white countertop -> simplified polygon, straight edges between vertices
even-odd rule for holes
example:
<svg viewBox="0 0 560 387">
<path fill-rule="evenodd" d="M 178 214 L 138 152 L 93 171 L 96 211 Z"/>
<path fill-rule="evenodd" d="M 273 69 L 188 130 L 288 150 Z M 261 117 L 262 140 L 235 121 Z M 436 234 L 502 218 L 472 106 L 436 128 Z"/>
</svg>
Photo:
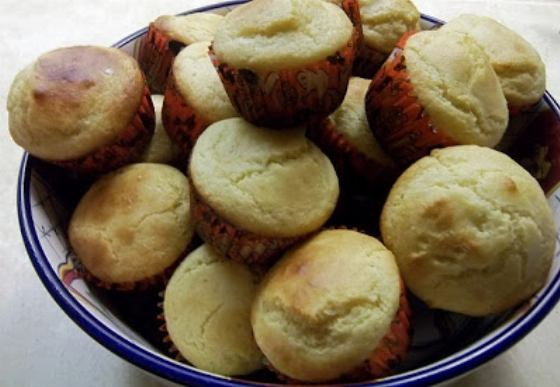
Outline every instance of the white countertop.
<svg viewBox="0 0 560 387">
<path fill-rule="evenodd" d="M 85 44 L 111 45 L 123 37 L 143 27 L 161 14 L 173 14 L 218 2 L 209 0 L 188 1 L 168 0 L 115 0 L 111 1 L 93 0 L 1 0 L 0 6 L 0 154 L 5 163 L 0 165 L 0 202 L 3 208 L 0 226 L 0 349 L 0 387 L 47 386 L 129 386 L 150 387 L 161 386 L 160 382 L 110 352 L 85 334 L 56 304 L 42 285 L 27 257 L 20 234 L 16 206 L 16 185 L 22 150 L 13 143 L 8 132 L 6 102 L 10 85 L 17 72 L 43 52 L 63 46 Z M 413 0 L 421 12 L 445 20 L 466 12 L 491 16 L 520 33 L 537 48 L 547 65 L 548 89 L 556 99 L 560 99 L 560 0 L 489 0 L 485 1 L 463 0 Z M 558 305 L 539 326 L 524 339 L 504 354 L 451 386 L 456 387 L 490 386 L 497 387 L 560 387 L 560 305 Z"/>
</svg>

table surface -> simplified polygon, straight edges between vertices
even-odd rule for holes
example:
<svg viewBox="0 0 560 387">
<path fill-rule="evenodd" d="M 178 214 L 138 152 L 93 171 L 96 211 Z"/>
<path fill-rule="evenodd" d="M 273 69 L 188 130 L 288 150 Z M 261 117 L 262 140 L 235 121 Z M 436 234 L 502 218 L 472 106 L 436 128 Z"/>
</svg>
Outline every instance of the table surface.
<svg viewBox="0 0 560 387">
<path fill-rule="evenodd" d="M 127 386 L 150 387 L 161 386 L 162 382 L 116 356 L 89 337 L 57 306 L 41 283 L 28 260 L 19 231 L 16 206 L 16 185 L 22 150 L 13 143 L 8 132 L 6 101 L 10 85 L 17 72 L 43 52 L 63 46 L 87 44 L 110 45 L 132 32 L 141 28 L 161 14 L 174 14 L 217 2 L 213 1 L 143 0 L 84 1 L 74 0 L 1 0 L 0 6 L 0 149 L 4 163 L 0 165 L 0 202 L 2 206 L 2 221 L 0 227 L 0 386 Z M 414 0 L 415 4 L 421 12 L 446 21 L 462 13 L 474 13 L 493 17 L 521 34 L 537 48 L 547 66 L 547 88 L 555 98 L 560 99 L 560 0 L 490 0 L 484 1 L 462 0 Z M 490 386 L 499 387 L 539 386 L 546 387 L 560 386 L 560 333 L 560 303 L 535 330 L 504 354 L 452 385 L 456 387 Z"/>
</svg>

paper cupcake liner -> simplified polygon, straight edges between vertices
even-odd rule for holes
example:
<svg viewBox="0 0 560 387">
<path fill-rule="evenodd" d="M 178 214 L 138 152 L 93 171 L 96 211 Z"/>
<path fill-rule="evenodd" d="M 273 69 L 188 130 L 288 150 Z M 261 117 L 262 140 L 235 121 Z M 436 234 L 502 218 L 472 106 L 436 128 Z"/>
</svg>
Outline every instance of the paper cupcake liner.
<svg viewBox="0 0 560 387">
<path fill-rule="evenodd" d="M 401 166 L 406 166 L 426 155 L 435 148 L 457 145 L 455 141 L 442 133 L 433 123 L 431 118 L 425 111 L 418 99 L 410 81 L 403 52 L 403 48 L 406 41 L 416 31 L 412 31 L 404 35 L 391 55 L 373 78 L 367 93 L 365 101 L 366 111 L 370 127 L 379 142 L 386 152 Z"/>
<path fill-rule="evenodd" d="M 347 45 L 333 55 L 305 67 L 257 73 L 249 69 L 233 67 L 226 63 L 220 61 L 215 54 L 212 43 L 209 54 L 228 95 L 235 109 L 248 121 L 258 126 L 264 126 L 274 128 L 292 127 L 313 120 L 318 120 L 329 115 L 339 106 L 343 99 L 346 91 L 355 55 L 358 36 L 358 30 L 354 28 L 352 36 Z"/>
<path fill-rule="evenodd" d="M 220 254 L 230 259 L 255 267 L 264 266 L 268 266 L 275 262 L 286 250 L 297 242 L 305 238 L 306 236 L 288 238 L 270 237 L 260 235 L 244 230 L 237 228 L 218 214 L 207 204 L 202 200 L 192 183 L 190 187 L 191 208 L 195 229 L 200 238 Z"/>
<path fill-rule="evenodd" d="M 389 56 L 389 54 L 383 53 L 372 48 L 367 46 L 364 44 L 358 52 L 352 69 L 352 75 L 368 79 L 372 79 L 387 59 Z"/>
<path fill-rule="evenodd" d="M 149 24 L 148 32 L 140 40 L 138 55 L 137 59 L 146 76 L 147 82 L 152 92 L 162 94 L 165 90 L 168 77 L 174 59 L 184 44 L 170 39 L 157 29 L 153 22 Z"/>
<path fill-rule="evenodd" d="M 79 158 L 67 160 L 54 160 L 48 161 L 54 164 L 66 169 L 89 174 L 105 173 L 117 169 L 138 159 L 150 141 L 155 128 L 155 113 L 151 98 L 149 88 L 145 86 L 143 96 L 138 111 L 127 126 L 113 143 L 102 147 L 87 155 Z"/>
<path fill-rule="evenodd" d="M 356 48 L 358 51 L 363 47 L 364 37 L 359 4 L 359 0 L 340 0 L 340 6 L 344 11 L 352 23 L 357 33 Z"/>
<path fill-rule="evenodd" d="M 193 110 L 185 100 L 178 89 L 175 79 L 172 72 L 169 77 L 162 110 L 162 123 L 167 133 L 171 140 L 180 146 L 185 156 L 188 157 L 197 139 L 210 124 Z"/>
<path fill-rule="evenodd" d="M 364 191 L 372 191 L 381 187 L 386 187 L 393 183 L 396 179 L 399 172 L 397 168 L 381 164 L 363 154 L 357 147 L 353 145 L 342 135 L 338 132 L 329 117 L 316 124 L 309 125 L 307 133 L 309 138 L 328 156 L 334 167 L 341 182 L 341 184 L 349 188 L 355 188 Z"/>
<path fill-rule="evenodd" d="M 542 99 L 540 101 L 532 105 L 524 106 L 513 106 L 508 104 L 509 120 L 508 126 L 501 140 L 494 148 L 503 152 L 508 152 L 542 110 L 544 102 Z"/>
</svg>

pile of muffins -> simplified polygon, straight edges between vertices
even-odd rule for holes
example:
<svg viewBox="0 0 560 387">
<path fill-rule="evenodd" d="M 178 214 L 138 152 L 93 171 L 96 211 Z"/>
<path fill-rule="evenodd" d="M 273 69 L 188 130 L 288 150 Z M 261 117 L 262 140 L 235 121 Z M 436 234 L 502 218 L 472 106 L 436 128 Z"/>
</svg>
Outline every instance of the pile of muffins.
<svg viewBox="0 0 560 387">
<path fill-rule="evenodd" d="M 411 1 L 252 0 L 221 16 L 203 13 L 157 18 L 141 39 L 136 60 L 119 49 L 93 46 L 67 47 L 44 54 L 16 75 L 8 100 L 10 131 L 14 141 L 38 159 L 94 181 L 73 211 L 67 230 L 82 276 L 93 284 L 116 292 L 163 291 L 162 318 L 172 354 L 196 367 L 222 375 L 251 375 L 265 367 L 285 383 L 323 383 L 370 380 L 396 373 L 407 355 L 415 324 L 409 298 L 413 296 L 428 307 L 473 316 L 487 316 L 509 310 L 532 296 L 545 284 L 555 250 L 555 226 L 546 198 L 537 181 L 504 152 L 519 134 L 507 132 L 509 119 L 537 105 L 544 94 L 544 66 L 536 51 L 520 36 L 492 19 L 466 14 L 433 31 L 420 31 L 420 15 Z"/>
</svg>

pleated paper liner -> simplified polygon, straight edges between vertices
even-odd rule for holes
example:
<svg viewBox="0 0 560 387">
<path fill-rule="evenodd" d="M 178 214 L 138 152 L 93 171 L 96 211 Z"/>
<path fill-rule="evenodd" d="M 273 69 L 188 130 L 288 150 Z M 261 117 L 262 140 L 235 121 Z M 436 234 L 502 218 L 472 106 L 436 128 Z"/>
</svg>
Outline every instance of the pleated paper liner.
<svg viewBox="0 0 560 387">
<path fill-rule="evenodd" d="M 166 88 L 167 79 L 174 59 L 180 50 L 185 45 L 179 42 L 171 40 L 158 30 L 154 23 L 150 23 L 148 31 L 140 40 L 138 55 L 137 59 L 146 76 L 146 78 L 152 92 L 156 93 L 163 94 Z"/>
<path fill-rule="evenodd" d="M 228 95 L 235 109 L 248 121 L 258 126 L 264 126 L 274 128 L 294 127 L 300 124 L 326 117 L 338 107 L 344 98 L 356 52 L 358 37 L 358 30 L 354 27 L 352 36 L 347 45 L 331 56 L 304 67 L 259 73 L 245 68 L 236 68 L 220 60 L 216 55 L 211 44 L 209 54 Z"/>
<path fill-rule="evenodd" d="M 167 85 L 162 112 L 162 119 L 163 125 L 168 135 L 172 141 L 179 145 L 185 157 L 188 158 L 197 139 L 210 124 L 192 109 L 182 96 L 178 89 L 173 72 L 171 72 Z"/>
<path fill-rule="evenodd" d="M 338 379 L 319 383 L 323 384 L 327 383 L 331 384 L 361 382 L 370 381 L 392 375 L 397 372 L 405 357 L 409 349 L 413 332 L 412 319 L 413 318 L 412 309 L 407 298 L 406 289 L 401 279 L 401 289 L 398 309 L 391 323 L 388 331 L 368 358 L 359 366 L 353 371 L 347 374 L 343 375 Z M 276 370 L 272 364 L 266 362 L 269 369 L 277 374 L 278 378 L 288 384 L 294 385 L 311 384 L 294 379 L 282 374 Z"/>
<path fill-rule="evenodd" d="M 404 35 L 391 55 L 374 77 L 366 95 L 366 111 L 370 128 L 383 148 L 400 166 L 405 167 L 426 155 L 434 148 L 457 145 L 455 141 L 442 133 L 434 126 L 431 118 L 420 104 L 410 81 L 403 52 L 403 48 L 407 39 L 416 32 L 412 31 Z"/>
<path fill-rule="evenodd" d="M 192 183 L 190 187 L 191 208 L 195 229 L 200 238 L 217 251 L 221 255 L 238 262 L 246 264 L 252 267 L 267 267 L 276 261 L 286 250 L 297 242 L 304 239 L 308 235 L 286 238 L 265 236 L 237 228 L 214 211 L 200 196 Z"/>
<path fill-rule="evenodd" d="M 359 4 L 359 0 L 340 0 L 342 1 L 337 1 L 342 9 L 343 9 L 352 23 L 358 34 L 356 44 L 356 48 L 358 51 L 363 47 L 364 41 L 363 31 Z"/>
<path fill-rule="evenodd" d="M 362 48 L 358 52 L 353 66 L 352 73 L 355 77 L 356 76 L 368 79 L 372 79 L 390 55 L 381 52 L 369 47 L 362 45 Z"/>
<path fill-rule="evenodd" d="M 148 86 L 144 86 L 144 94 L 137 112 L 128 125 L 114 142 L 100 148 L 85 156 L 73 159 L 65 160 L 45 160 L 66 169 L 81 173 L 94 174 L 106 173 L 121 167 L 137 160 L 145 149 L 152 137 L 155 126 L 155 114 Z"/>
</svg>

